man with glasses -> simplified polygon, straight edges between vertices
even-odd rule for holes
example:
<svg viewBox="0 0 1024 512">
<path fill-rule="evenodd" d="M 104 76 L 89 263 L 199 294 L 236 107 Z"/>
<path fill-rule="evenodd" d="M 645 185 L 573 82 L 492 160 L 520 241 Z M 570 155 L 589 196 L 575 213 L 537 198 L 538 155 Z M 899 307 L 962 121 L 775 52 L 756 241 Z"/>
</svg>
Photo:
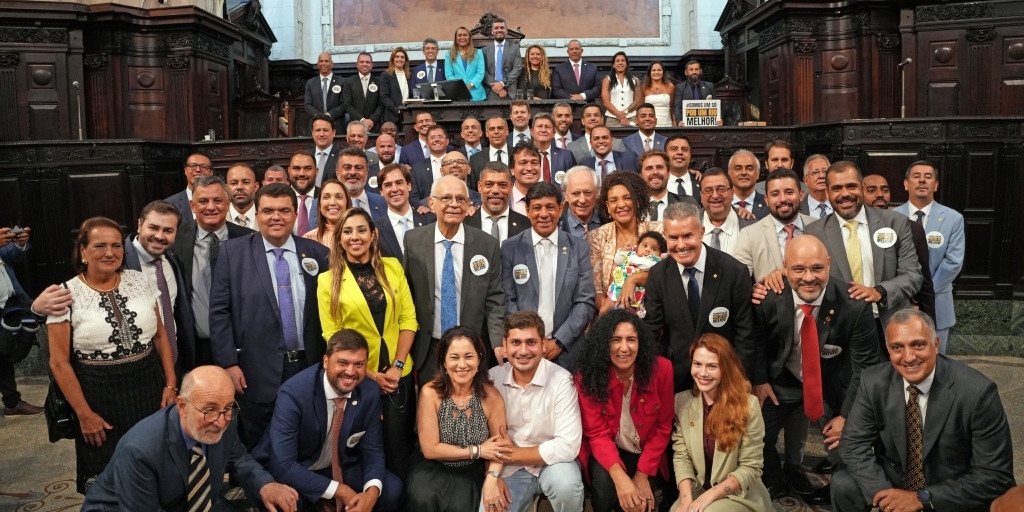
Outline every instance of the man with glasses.
<svg viewBox="0 0 1024 512">
<path fill-rule="evenodd" d="M 826 183 L 826 175 L 830 162 L 826 156 L 819 154 L 808 156 L 804 166 L 803 182 L 807 189 L 807 193 L 800 204 L 800 212 L 805 215 L 809 215 L 816 219 L 825 218 L 834 211 L 829 201 Z"/>
<path fill-rule="evenodd" d="M 710 247 L 727 253 L 732 254 L 741 229 L 756 222 L 751 220 L 741 219 L 732 207 L 733 191 L 734 187 L 729 175 L 720 168 L 711 168 L 702 178 L 701 198 L 704 211 L 702 221 L 704 229 L 703 241 Z"/>
<path fill-rule="evenodd" d="M 636 155 L 630 150 L 618 151 L 614 150 L 613 139 L 610 129 L 602 125 L 594 128 L 590 134 L 590 142 L 594 154 L 584 159 L 580 164 L 594 169 L 599 177 L 599 181 L 616 170 L 624 170 L 634 172 L 639 172 L 639 166 Z"/>
<path fill-rule="evenodd" d="M 179 221 L 179 226 L 195 220 L 190 207 L 194 186 L 195 179 L 200 176 L 207 176 L 212 175 L 213 171 L 211 160 L 203 154 L 195 153 L 188 156 L 183 168 L 187 184 L 186 189 L 171 196 L 165 199 L 165 201 L 175 206 L 181 214 Z"/>
<path fill-rule="evenodd" d="M 415 207 L 428 206 L 427 201 L 429 192 L 433 183 L 441 177 L 442 161 L 447 153 L 452 151 L 447 134 L 441 125 L 433 125 L 426 130 L 426 141 L 429 152 L 428 157 L 410 166 L 413 180 L 413 189 L 410 198 L 410 202 Z"/>
<path fill-rule="evenodd" d="M 229 472 L 246 493 L 251 503 L 262 503 L 266 509 L 293 512 L 297 510 L 298 493 L 290 487 L 280 484 L 253 459 L 239 440 L 234 419 L 237 409 L 231 377 L 223 369 L 213 366 L 201 366 L 187 374 L 183 380 L 176 405 L 164 408 L 136 424 L 119 442 L 109 463 L 86 494 L 83 510 L 129 511 L 155 510 L 218 510 L 227 505 L 222 495 L 225 472 Z"/>
<path fill-rule="evenodd" d="M 508 238 L 516 235 L 530 227 L 530 221 L 526 216 L 512 210 L 509 206 L 509 199 L 512 189 L 510 169 L 504 164 L 500 162 L 489 162 L 483 170 L 478 183 L 479 196 L 483 202 L 482 207 L 465 219 L 465 225 L 485 231 L 501 243 Z"/>
<path fill-rule="evenodd" d="M 501 346 L 505 311 L 501 275 L 501 255 L 498 241 L 483 231 L 463 225 L 469 205 L 468 188 L 464 182 L 452 176 L 443 176 L 432 185 L 428 203 L 438 219 L 435 223 L 409 231 L 405 236 L 405 271 L 410 285 L 419 328 L 413 345 L 412 356 L 422 382 L 428 382 L 436 373 L 436 346 L 443 333 L 456 325 L 467 326 L 480 333 L 485 342 L 491 343 L 499 363 L 503 362 L 504 352 Z"/>
<path fill-rule="evenodd" d="M 458 151 L 453 151 L 448 153 L 443 157 L 441 171 L 442 176 L 454 176 L 465 182 L 470 173 L 470 165 L 465 155 Z M 469 189 L 470 202 L 472 207 L 469 213 L 471 216 L 481 204 L 481 198 L 480 193 L 475 190 Z"/>
</svg>

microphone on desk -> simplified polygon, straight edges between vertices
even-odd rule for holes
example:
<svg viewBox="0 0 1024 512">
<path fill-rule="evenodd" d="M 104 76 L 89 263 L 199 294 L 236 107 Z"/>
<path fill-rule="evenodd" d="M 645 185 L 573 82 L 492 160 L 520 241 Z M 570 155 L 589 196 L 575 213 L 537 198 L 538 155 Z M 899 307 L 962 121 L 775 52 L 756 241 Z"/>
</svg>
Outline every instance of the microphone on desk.
<svg viewBox="0 0 1024 512">
<path fill-rule="evenodd" d="M 897 68 L 900 69 L 904 68 L 904 67 L 913 62 L 911 58 L 908 58 L 903 61 L 897 65 Z"/>
<path fill-rule="evenodd" d="M 712 100 L 713 98 L 713 96 L 712 95 L 708 95 L 706 98 L 706 100 Z"/>
</svg>

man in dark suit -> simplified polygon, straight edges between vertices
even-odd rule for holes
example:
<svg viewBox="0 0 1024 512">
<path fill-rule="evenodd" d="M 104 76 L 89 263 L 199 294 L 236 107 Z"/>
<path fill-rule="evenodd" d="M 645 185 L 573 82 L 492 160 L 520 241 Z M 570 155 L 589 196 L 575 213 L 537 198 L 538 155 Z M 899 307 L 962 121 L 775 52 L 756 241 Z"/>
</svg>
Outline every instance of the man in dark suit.
<svg viewBox="0 0 1024 512">
<path fill-rule="evenodd" d="M 505 311 L 501 279 L 501 254 L 497 240 L 477 229 L 462 225 L 469 204 L 468 189 L 463 181 L 447 175 L 434 183 L 429 202 L 438 222 L 407 232 L 405 238 L 405 268 L 420 328 L 413 346 L 413 359 L 422 383 L 429 381 L 436 371 L 436 345 L 443 333 L 455 325 L 467 326 L 479 333 L 494 348 L 499 364 L 503 359 L 502 340 Z M 453 271 L 457 265 L 461 272 Z"/>
<path fill-rule="evenodd" d="M 598 76 L 597 66 L 582 61 L 583 48 L 579 40 L 572 39 L 567 46 L 568 61 L 561 63 L 553 68 L 551 77 L 552 87 L 552 94 L 554 98 L 590 101 L 596 101 L 600 98 L 601 90 L 601 82 Z"/>
<path fill-rule="evenodd" d="M 196 178 L 200 176 L 207 176 L 212 175 L 213 169 L 211 160 L 207 156 L 197 153 L 188 156 L 183 168 L 187 184 L 186 189 L 169 197 L 164 200 L 176 207 L 181 215 L 179 219 L 179 226 L 194 220 L 189 204 L 192 197 L 193 185 Z"/>
<path fill-rule="evenodd" d="M 699 62 L 692 60 L 685 65 L 685 70 L 686 80 L 677 84 L 675 90 L 673 101 L 674 114 L 679 126 L 684 126 L 682 107 L 682 100 L 698 100 L 715 99 L 714 94 L 714 86 L 709 82 L 700 80 L 702 72 Z"/>
<path fill-rule="evenodd" d="M 317 63 L 319 75 L 306 81 L 304 95 L 304 111 L 311 116 L 322 113 L 327 113 L 336 125 L 344 122 L 345 110 L 342 99 L 342 80 L 333 73 L 333 61 L 329 53 L 325 52 L 319 55 Z"/>
<path fill-rule="evenodd" d="M 381 133 L 376 140 L 374 148 L 367 152 L 368 157 L 372 154 L 378 157 L 378 162 L 369 164 L 368 171 L 368 178 L 366 187 L 369 191 L 380 193 L 378 175 L 380 170 L 390 164 L 397 163 L 396 151 L 401 148 L 396 148 L 396 143 L 394 137 L 385 133 Z"/>
<path fill-rule="evenodd" d="M 493 116 L 485 122 L 485 132 L 489 145 L 482 151 L 470 157 L 471 174 L 467 181 L 471 190 L 477 187 L 480 174 L 488 162 L 499 162 L 510 167 L 512 161 L 510 152 L 512 148 L 507 145 L 508 127 L 505 119 L 499 116 Z"/>
<path fill-rule="evenodd" d="M 383 443 L 381 388 L 371 379 L 365 379 L 368 344 L 362 335 L 352 329 L 341 329 L 328 342 L 322 363 L 305 369 L 281 386 L 270 428 L 253 452 L 253 457 L 268 468 L 275 479 L 294 488 L 308 506 L 325 505 L 333 500 L 339 511 L 353 509 L 382 512 L 398 511 L 401 504 L 403 484 L 399 478 L 386 470 Z M 339 435 L 332 439 L 335 428 Z"/>
<path fill-rule="evenodd" d="M 0 394 L 4 405 L 3 417 L 23 416 L 31 416 L 43 414 L 43 408 L 24 401 L 17 387 L 14 365 L 27 357 L 35 343 L 41 323 L 45 323 L 45 314 L 59 315 L 66 313 L 63 306 L 60 311 L 47 311 L 42 307 L 34 308 L 33 302 L 19 282 L 12 265 L 18 263 L 24 262 L 30 249 L 29 240 L 31 228 L 25 227 L 21 233 L 14 233 L 12 227 L 1 227 L 0 232 L 0 282 L 0 316 L 4 324 L 0 329 L 0 364 Z M 40 295 L 54 295 L 52 288 L 70 293 L 67 289 L 57 285 L 53 285 Z M 168 219 L 176 223 L 176 219 Z"/>
<path fill-rule="evenodd" d="M 765 149 L 764 172 L 758 177 L 758 181 L 755 186 L 755 190 L 761 194 L 766 194 L 765 189 L 767 176 L 776 170 L 783 168 L 793 170 L 795 162 L 793 146 L 787 141 L 779 139 L 773 139 L 766 142 Z M 806 185 L 801 184 L 802 191 L 807 192 Z"/>
<path fill-rule="evenodd" d="M 366 154 L 363 150 L 353 147 L 346 147 L 339 154 L 336 172 L 355 208 L 361 208 L 370 213 L 371 218 L 383 214 L 387 208 L 387 203 L 379 194 L 365 190 L 368 179 L 368 168 Z M 314 207 L 318 207 L 318 202 L 314 202 Z"/>
<path fill-rule="evenodd" d="M 317 170 L 315 185 L 319 187 L 325 179 L 331 179 L 336 178 L 334 172 L 337 162 L 337 156 L 340 150 L 334 143 L 336 132 L 332 118 L 328 114 L 321 113 L 314 116 L 311 125 L 311 131 L 314 142 L 314 152 Z"/>
<path fill-rule="evenodd" d="M 553 145 L 561 149 L 569 150 L 569 144 L 578 139 L 580 135 L 572 130 L 572 126 L 574 122 L 573 108 L 570 104 L 563 102 L 559 102 L 552 107 L 551 115 L 553 116 L 555 124 L 555 133 Z"/>
<path fill-rule="evenodd" d="M 843 433 L 840 449 L 846 468 L 835 473 L 831 479 L 832 497 L 839 511 L 867 512 L 873 506 L 882 511 L 925 510 L 987 512 L 992 501 L 1014 486 L 1013 450 L 1009 425 L 996 385 L 987 377 L 963 363 L 938 354 L 939 341 L 932 320 L 919 311 L 909 308 L 893 313 L 884 332 L 891 364 L 880 364 L 865 370 Z"/>
<path fill-rule="evenodd" d="M 433 213 L 419 213 L 417 209 L 412 207 L 409 202 L 409 196 L 411 192 L 411 174 L 407 167 L 401 165 L 393 164 L 384 167 L 378 174 L 377 178 L 383 198 L 387 201 L 387 208 L 385 213 L 378 216 L 373 219 L 379 234 L 381 255 L 387 257 L 394 257 L 404 262 L 404 244 L 405 234 L 410 230 L 435 222 L 436 218 Z"/>
<path fill-rule="evenodd" d="M 581 121 L 585 131 L 583 136 L 577 138 L 569 143 L 568 147 L 572 152 L 578 163 L 581 162 L 594 155 L 590 138 L 590 134 L 593 128 L 604 125 L 604 114 L 600 105 L 596 104 L 589 104 L 584 107 Z M 613 138 L 612 150 L 622 152 L 627 150 L 620 139 Z"/>
<path fill-rule="evenodd" d="M 465 155 L 458 151 L 451 151 L 444 156 L 442 160 L 441 176 L 454 176 L 465 182 L 471 172 L 471 168 Z M 473 209 L 478 209 L 481 204 L 481 196 L 478 191 L 471 189 L 469 191 L 470 203 Z"/>
<path fill-rule="evenodd" d="M 740 148 L 729 159 L 727 171 L 733 186 L 733 192 L 732 205 L 752 213 L 757 220 L 765 218 L 770 212 L 764 199 L 764 195 L 755 190 L 756 181 L 759 175 L 759 164 L 755 155 L 749 151 Z"/>
<path fill-rule="evenodd" d="M 512 125 L 512 129 L 509 133 L 506 144 L 509 148 L 513 148 L 520 143 L 531 142 L 533 136 L 530 127 L 532 114 L 529 103 L 525 100 L 517 99 L 510 104 L 509 120 Z"/>
<path fill-rule="evenodd" d="M 308 366 L 320 362 L 325 351 L 316 298 L 317 274 L 328 267 L 328 249 L 317 242 L 292 235 L 298 204 L 292 188 L 282 184 L 272 184 L 259 189 L 256 198 L 259 233 L 227 241 L 221 245 L 210 294 L 210 327 L 214 361 L 230 373 L 242 405 L 243 427 L 247 446 L 253 446 L 261 437 L 269 424 L 279 386 L 289 378 Z"/>
<path fill-rule="evenodd" d="M 593 149 L 594 155 L 583 160 L 580 164 L 595 170 L 600 179 L 617 170 L 639 171 L 639 165 L 636 155 L 631 151 L 613 151 L 613 141 L 610 129 L 602 125 L 591 130 L 590 137 L 590 142 Z"/>
<path fill-rule="evenodd" d="M 799 465 L 783 465 L 776 447 L 779 434 L 792 412 L 801 408 L 811 421 L 817 421 L 825 415 L 825 402 L 833 413 L 823 431 L 827 450 L 835 449 L 858 388 L 862 370 L 881 361 L 877 336 L 870 305 L 848 298 L 846 284 L 839 279 L 829 277 L 829 256 L 823 244 L 815 238 L 801 235 L 787 243 L 784 258 L 784 286 L 781 293 L 769 292 L 768 297 L 754 308 L 756 327 L 754 341 L 757 351 L 757 364 L 750 380 L 761 403 L 765 421 L 764 468 L 762 479 L 774 499 L 786 493 L 793 486 L 814 504 L 828 503 L 828 490 L 813 491 Z"/>
<path fill-rule="evenodd" d="M 428 83 L 445 80 L 445 66 L 444 59 L 437 59 L 438 53 L 438 43 L 436 39 L 432 38 L 428 38 L 423 41 L 422 50 L 425 59 L 424 63 L 418 65 L 412 68 L 412 79 L 410 83 L 410 90 L 422 83 Z"/>
<path fill-rule="evenodd" d="M 316 172 L 315 159 L 312 152 L 305 150 L 300 150 L 291 157 L 288 168 L 288 177 L 289 183 L 299 201 L 297 221 L 293 228 L 294 234 L 301 236 L 310 230 L 317 227 L 318 219 L 318 209 L 315 201 L 319 195 L 319 188 L 315 183 Z"/>
<path fill-rule="evenodd" d="M 428 157 L 411 166 L 412 180 L 412 191 L 409 202 L 415 207 L 428 206 L 427 202 L 430 192 L 432 183 L 442 176 L 441 172 L 444 158 L 447 153 L 452 150 L 449 141 L 447 134 L 441 125 L 433 125 L 427 129 L 427 139 L 429 151 Z"/>
<path fill-rule="evenodd" d="M 500 244 L 509 238 L 515 236 L 529 228 L 530 222 L 526 216 L 512 210 L 509 206 L 509 200 L 513 186 L 511 182 L 511 172 L 507 165 L 497 161 L 487 163 L 482 172 L 478 184 L 478 189 L 481 199 L 481 207 L 471 215 L 466 217 L 464 222 L 467 226 L 479 229 L 495 238 Z"/>
<path fill-rule="evenodd" d="M 483 131 L 480 121 L 474 117 L 467 117 L 461 124 L 460 136 L 463 142 L 458 146 L 457 151 L 463 154 L 468 159 L 474 155 L 481 152 L 485 149 L 481 142 Z"/>
<path fill-rule="evenodd" d="M 637 132 L 628 136 L 623 139 L 623 144 L 631 151 L 639 157 L 647 151 L 654 150 L 664 150 L 667 137 L 656 133 L 655 130 L 657 120 L 654 106 L 649 103 L 644 103 L 637 107 L 635 120 L 639 128 Z"/>
<path fill-rule="evenodd" d="M 534 118 L 531 132 L 533 136 L 533 142 L 541 154 L 541 181 L 545 181 L 560 186 L 566 172 L 577 163 L 570 150 L 556 147 L 553 143 L 555 131 L 555 121 L 553 116 L 545 112 L 537 114 Z"/>
<path fill-rule="evenodd" d="M 482 48 L 485 61 L 485 75 L 483 83 L 487 90 L 487 99 L 491 101 L 501 99 L 514 99 L 516 95 L 516 86 L 518 78 L 522 70 L 522 58 L 520 48 L 517 42 L 506 40 L 507 28 L 505 21 L 499 18 L 493 21 L 491 28 L 491 33 L 494 39 L 493 43 Z"/>
<path fill-rule="evenodd" d="M 179 341 L 184 335 L 194 340 L 193 361 L 192 367 L 213 364 L 209 315 L 211 286 L 214 266 L 219 257 L 220 244 L 229 239 L 242 237 L 254 233 L 254 230 L 226 222 L 227 210 L 223 183 L 218 176 L 197 178 L 192 207 L 197 219 L 180 227 L 172 245 L 173 258 L 181 271 L 183 285 L 178 288 L 179 298 L 184 298 L 189 309 L 189 322 L 178 331 Z M 254 227 L 256 219 L 252 218 Z"/>
<path fill-rule="evenodd" d="M 692 155 L 690 139 L 685 135 L 677 132 L 665 140 L 665 150 L 669 158 L 669 181 L 667 188 L 678 197 L 689 196 L 700 202 L 700 183 L 690 168 Z"/>
<path fill-rule="evenodd" d="M 366 151 L 366 146 L 369 139 L 369 133 L 366 125 L 363 121 L 356 120 L 348 123 L 346 127 L 345 140 L 347 147 L 354 147 Z M 375 153 L 366 152 L 368 165 L 373 165 L 378 163 L 378 155 Z"/>
<path fill-rule="evenodd" d="M 650 195 L 652 209 L 646 220 L 661 220 L 665 209 L 670 205 L 679 202 L 686 202 L 700 207 L 700 203 L 690 196 L 685 196 L 681 198 L 667 189 L 669 156 L 661 150 L 653 150 L 642 154 L 638 164 L 641 176 L 647 184 Z"/>
<path fill-rule="evenodd" d="M 183 512 L 197 510 L 220 510 L 228 505 L 222 496 L 225 472 L 229 472 L 253 503 L 260 503 L 268 509 L 290 512 L 296 511 L 298 495 L 294 489 L 278 483 L 249 454 L 237 436 L 237 422 L 232 421 L 238 411 L 230 376 L 222 369 L 211 366 L 202 366 L 185 375 L 175 406 L 167 407 L 142 420 L 129 430 L 118 444 L 110 461 L 88 490 L 81 510 L 92 511 L 152 511 Z"/>
<path fill-rule="evenodd" d="M 420 111 L 415 114 L 414 129 L 418 136 L 415 140 L 410 141 L 402 147 L 401 155 L 399 157 L 399 162 L 407 165 L 412 166 L 426 159 L 430 152 L 427 140 L 427 133 L 429 128 L 435 125 L 432 115 L 429 111 Z"/>
<path fill-rule="evenodd" d="M 527 194 L 527 210 L 532 228 L 510 238 L 502 246 L 502 279 L 507 313 L 512 314 L 518 311 L 536 311 L 543 320 L 546 331 L 542 333 L 544 357 L 567 369 L 571 368 L 584 339 L 586 328 L 596 312 L 594 283 L 588 242 L 557 229 L 561 210 L 558 190 L 555 185 L 542 181 L 531 187 Z"/>
<path fill-rule="evenodd" d="M 754 323 L 751 301 L 752 283 L 745 266 L 726 253 L 708 247 L 701 242 L 704 231 L 699 219 L 699 209 L 691 204 L 679 202 L 668 207 L 664 213 L 663 232 L 667 242 L 670 257 L 655 265 L 648 274 L 645 283 L 637 281 L 637 285 L 646 286 L 645 321 L 656 332 L 660 332 L 660 352 L 673 361 L 675 392 L 691 389 L 693 383 L 690 372 L 689 346 L 700 334 L 717 333 L 732 342 L 749 376 L 754 370 L 757 352 L 752 339 Z"/>
<path fill-rule="evenodd" d="M 384 109 L 384 105 L 380 98 L 379 89 L 379 78 L 371 75 L 373 64 L 371 54 L 363 52 L 359 54 L 356 64 L 358 73 L 345 79 L 342 90 L 342 99 L 345 110 L 349 115 L 352 121 L 361 121 L 369 131 L 380 125 Z"/>
</svg>

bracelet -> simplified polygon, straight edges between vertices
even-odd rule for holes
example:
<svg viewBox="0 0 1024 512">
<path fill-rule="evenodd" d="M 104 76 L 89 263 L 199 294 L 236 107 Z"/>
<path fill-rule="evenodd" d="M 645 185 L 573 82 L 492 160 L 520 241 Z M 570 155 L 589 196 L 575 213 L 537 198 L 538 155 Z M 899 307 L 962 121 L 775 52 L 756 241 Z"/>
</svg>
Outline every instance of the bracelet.
<svg viewBox="0 0 1024 512">
<path fill-rule="evenodd" d="M 477 460 L 480 456 L 480 446 L 478 445 L 471 445 L 470 448 L 470 459 L 473 460 Z"/>
<path fill-rule="evenodd" d="M 169 389 L 175 392 L 176 393 L 178 393 L 179 389 L 175 387 L 167 386 L 165 386 L 165 389 Z"/>
</svg>

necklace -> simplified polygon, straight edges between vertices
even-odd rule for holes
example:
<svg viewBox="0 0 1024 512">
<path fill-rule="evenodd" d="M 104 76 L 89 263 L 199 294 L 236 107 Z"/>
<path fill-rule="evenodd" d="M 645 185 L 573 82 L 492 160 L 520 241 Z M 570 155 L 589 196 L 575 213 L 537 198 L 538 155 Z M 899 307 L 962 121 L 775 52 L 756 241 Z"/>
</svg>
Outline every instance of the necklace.
<svg viewBox="0 0 1024 512">
<path fill-rule="evenodd" d="M 80 276 L 85 283 L 85 284 L 95 291 L 99 293 L 108 293 L 113 291 L 119 287 L 121 277 L 119 273 L 116 277 L 114 285 L 110 288 L 106 290 L 102 290 L 91 284 L 84 273 Z"/>
<path fill-rule="evenodd" d="M 457 409 L 462 410 L 466 409 L 468 407 L 469 403 L 472 399 L 473 395 L 472 394 L 463 400 L 459 400 L 452 396 L 451 398 Z"/>
</svg>

